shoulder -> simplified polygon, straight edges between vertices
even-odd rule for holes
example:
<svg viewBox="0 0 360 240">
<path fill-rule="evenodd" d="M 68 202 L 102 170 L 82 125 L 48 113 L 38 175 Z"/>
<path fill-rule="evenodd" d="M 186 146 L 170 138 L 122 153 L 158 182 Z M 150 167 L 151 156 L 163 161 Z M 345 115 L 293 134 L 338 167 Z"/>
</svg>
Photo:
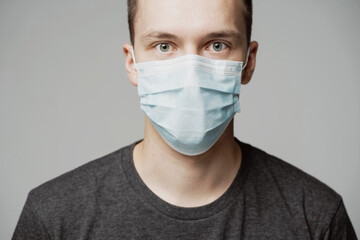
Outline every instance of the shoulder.
<svg viewBox="0 0 360 240">
<path fill-rule="evenodd" d="M 252 146 L 248 144 L 243 144 L 243 146 L 246 147 L 251 167 L 251 171 L 260 178 L 263 176 L 262 178 L 273 179 L 269 182 L 276 181 L 277 185 L 282 189 L 287 190 L 292 192 L 297 190 L 300 191 L 305 191 L 305 193 L 315 199 L 324 198 L 331 199 L 338 203 L 341 199 L 340 195 L 338 194 L 332 189 L 327 185 L 311 175 L 285 161 L 267 153 L 264 151 Z M 261 173 L 261 176 L 258 175 Z"/>
<path fill-rule="evenodd" d="M 41 185 L 30 191 L 28 198 L 28 201 L 38 210 L 43 212 L 43 214 L 47 211 L 50 215 L 52 210 L 57 212 L 68 211 L 69 209 L 76 208 L 80 205 L 89 204 L 100 189 L 113 187 L 120 183 L 123 176 L 123 172 L 121 163 L 122 159 L 131 157 L 132 144 L 109 154 L 87 163 L 73 170 L 63 174 Z"/>
<path fill-rule="evenodd" d="M 315 228 L 327 229 L 343 201 L 341 196 L 327 185 L 319 180 L 296 167 L 282 160 L 248 144 L 241 143 L 241 146 L 244 150 L 248 162 L 249 172 L 247 184 L 261 195 L 262 199 L 267 202 L 267 206 L 281 206 L 282 211 L 287 211 L 290 215 L 302 220 L 307 224 L 311 231 L 316 231 Z"/>
</svg>

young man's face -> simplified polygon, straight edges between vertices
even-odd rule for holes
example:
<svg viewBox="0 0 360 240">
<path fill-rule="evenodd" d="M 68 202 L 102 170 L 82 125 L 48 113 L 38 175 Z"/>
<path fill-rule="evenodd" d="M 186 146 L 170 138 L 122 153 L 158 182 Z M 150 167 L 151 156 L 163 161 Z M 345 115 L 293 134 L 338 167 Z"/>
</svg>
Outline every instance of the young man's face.
<svg viewBox="0 0 360 240">
<path fill-rule="evenodd" d="M 209 58 L 226 60 L 245 61 L 247 52 L 248 45 L 246 35 L 246 27 L 244 15 L 244 6 L 242 0 L 138 0 L 136 17 L 134 23 L 135 28 L 134 41 L 134 49 L 137 62 L 141 62 L 168 59 L 190 54 L 200 55 Z M 246 84 L 250 81 L 255 68 L 256 56 L 258 46 L 256 42 L 252 42 L 249 47 L 250 53 L 247 66 L 242 73 L 242 84 Z M 130 80 L 133 85 L 137 86 L 137 74 L 132 56 L 132 46 L 128 44 L 123 45 L 125 56 L 125 64 Z"/>
<path fill-rule="evenodd" d="M 245 23 L 242 15 L 243 11 L 242 1 L 234 0 L 139 0 L 135 22 L 135 37 L 134 41 L 135 49 L 136 61 L 140 62 L 173 58 L 188 54 L 195 54 L 214 59 L 221 59 L 245 61 L 247 48 Z"/>
</svg>

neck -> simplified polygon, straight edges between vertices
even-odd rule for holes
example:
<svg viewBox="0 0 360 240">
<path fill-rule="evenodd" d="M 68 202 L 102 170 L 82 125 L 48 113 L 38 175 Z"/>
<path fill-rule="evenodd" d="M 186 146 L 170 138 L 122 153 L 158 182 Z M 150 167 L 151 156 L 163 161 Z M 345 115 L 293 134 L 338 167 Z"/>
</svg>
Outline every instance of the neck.
<svg viewBox="0 0 360 240">
<path fill-rule="evenodd" d="M 218 198 L 226 191 L 233 181 L 241 164 L 241 150 L 234 140 L 233 129 L 233 120 L 229 125 L 223 134 L 211 149 L 202 154 L 194 156 L 187 156 L 179 153 L 168 146 L 157 132 L 149 120 L 146 117 L 145 126 L 145 133 L 144 140 L 135 146 L 133 155 L 135 167 L 144 182 L 154 193 L 165 201 L 174 205 L 184 207 L 192 207 L 201 206 L 212 202 Z"/>
</svg>

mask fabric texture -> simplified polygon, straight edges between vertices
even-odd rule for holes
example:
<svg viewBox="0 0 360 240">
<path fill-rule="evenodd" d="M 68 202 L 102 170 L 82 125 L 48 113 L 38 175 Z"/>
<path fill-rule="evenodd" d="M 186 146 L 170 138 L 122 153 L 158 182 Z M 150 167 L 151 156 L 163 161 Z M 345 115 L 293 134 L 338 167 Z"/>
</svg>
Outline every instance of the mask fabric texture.
<svg viewBox="0 0 360 240">
<path fill-rule="evenodd" d="M 138 92 L 141 99 L 141 107 L 166 143 L 175 150 L 186 155 L 197 155 L 203 153 L 211 148 L 221 136 L 234 116 L 236 112 L 240 112 L 240 106 L 239 99 L 241 80 L 241 74 L 243 67 L 243 63 L 237 61 L 219 60 L 215 60 L 196 55 L 186 55 L 174 59 L 157 61 L 143 62 L 135 64 L 138 74 Z"/>
</svg>

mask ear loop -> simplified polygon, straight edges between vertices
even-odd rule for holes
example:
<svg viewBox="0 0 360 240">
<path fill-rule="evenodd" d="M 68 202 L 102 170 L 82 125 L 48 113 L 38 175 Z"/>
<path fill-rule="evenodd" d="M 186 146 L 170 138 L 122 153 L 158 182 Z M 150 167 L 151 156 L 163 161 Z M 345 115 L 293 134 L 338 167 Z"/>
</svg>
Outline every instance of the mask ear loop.
<svg viewBox="0 0 360 240">
<path fill-rule="evenodd" d="M 131 49 L 132 53 L 132 56 L 134 64 L 136 65 L 136 63 L 134 51 L 134 47 L 132 45 L 132 51 Z"/>
<path fill-rule="evenodd" d="M 250 51 L 250 47 L 248 47 L 247 52 L 246 60 L 244 66 L 243 65 L 242 69 L 245 69 L 247 65 Z"/>
</svg>

